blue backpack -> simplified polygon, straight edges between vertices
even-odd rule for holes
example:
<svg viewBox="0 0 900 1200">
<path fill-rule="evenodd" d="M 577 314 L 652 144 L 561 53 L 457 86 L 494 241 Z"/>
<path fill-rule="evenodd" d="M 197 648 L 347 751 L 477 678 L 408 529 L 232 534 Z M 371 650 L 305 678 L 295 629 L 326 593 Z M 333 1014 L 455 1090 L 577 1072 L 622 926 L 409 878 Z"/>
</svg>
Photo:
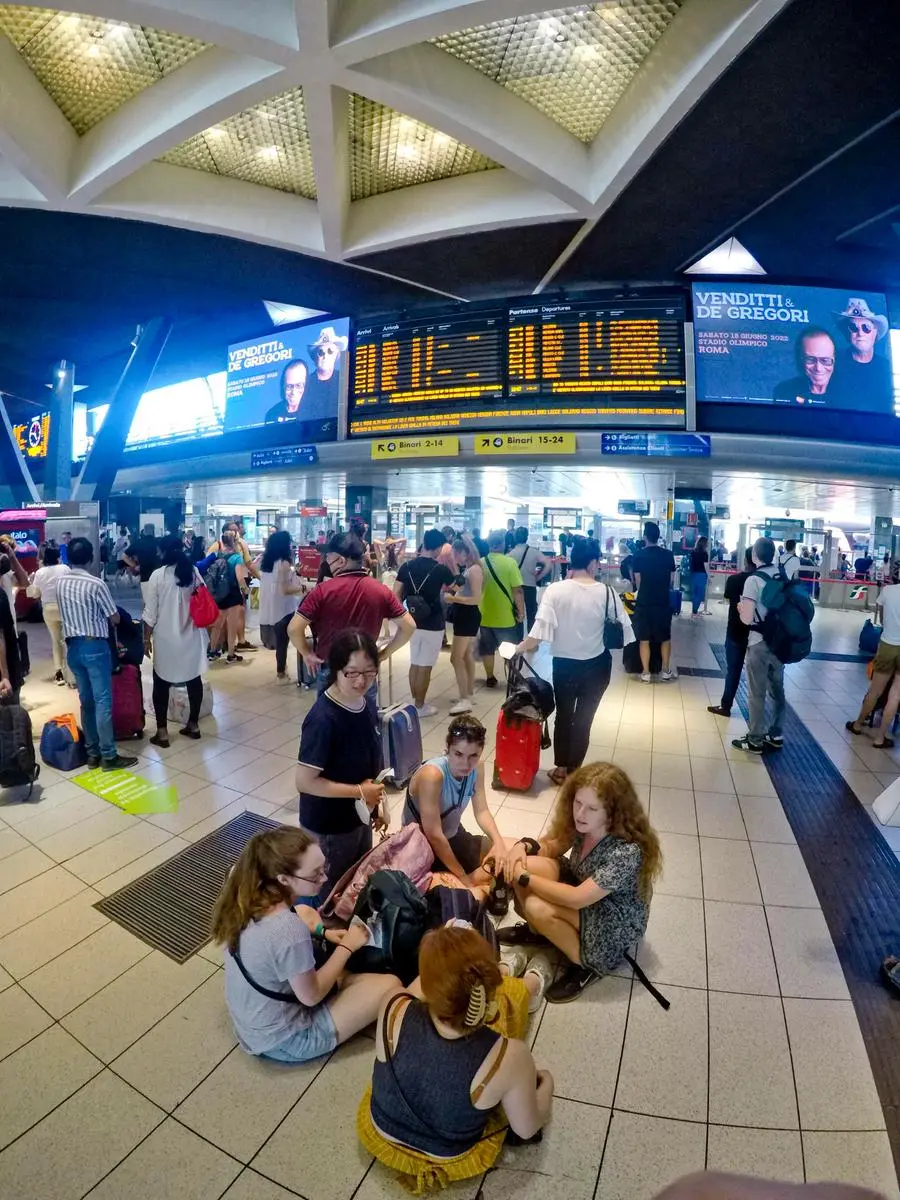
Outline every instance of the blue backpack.
<svg viewBox="0 0 900 1200">
<path fill-rule="evenodd" d="M 70 771 L 86 764 L 87 758 L 83 733 L 79 727 L 73 714 L 66 714 L 59 717 L 49 719 L 45 724 L 40 738 L 40 752 L 43 763 L 60 771 Z"/>
<path fill-rule="evenodd" d="M 779 574 L 773 577 L 759 570 L 753 573 L 765 581 L 758 602 L 768 610 L 763 620 L 752 627 L 761 631 L 764 641 L 779 661 L 784 664 L 800 662 L 810 654 L 812 642 L 811 625 L 814 615 L 814 607 L 804 582 L 798 578 L 788 579 L 783 568 L 779 568 Z"/>
</svg>

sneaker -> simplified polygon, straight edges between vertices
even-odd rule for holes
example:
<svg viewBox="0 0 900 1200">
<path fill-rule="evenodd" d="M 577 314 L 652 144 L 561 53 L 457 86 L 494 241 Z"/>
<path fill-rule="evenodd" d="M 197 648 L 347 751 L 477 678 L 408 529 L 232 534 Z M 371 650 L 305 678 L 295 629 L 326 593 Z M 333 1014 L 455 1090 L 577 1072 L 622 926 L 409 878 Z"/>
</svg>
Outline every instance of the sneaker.
<svg viewBox="0 0 900 1200">
<path fill-rule="evenodd" d="M 528 964 L 528 953 L 521 946 L 503 947 L 500 953 L 500 963 L 506 965 L 510 977 L 521 977 L 524 973 Z"/>
<path fill-rule="evenodd" d="M 720 705 L 707 706 L 707 711 L 715 715 L 724 716 L 722 717 L 730 718 L 731 714 L 731 709 L 726 709 Z"/>
<path fill-rule="evenodd" d="M 764 750 L 764 744 L 752 742 L 747 735 L 733 739 L 731 744 L 736 749 L 755 754 L 762 754 Z"/>
<path fill-rule="evenodd" d="M 57 686 L 65 686 L 66 681 L 65 680 L 62 670 L 57 670 L 53 678 L 53 679 Z"/>
<path fill-rule="evenodd" d="M 125 755 L 117 754 L 115 758 L 107 759 L 103 759 L 101 765 L 103 771 L 123 770 L 132 767 L 137 764 L 138 760 L 137 756 Z"/>
<path fill-rule="evenodd" d="M 98 755 L 87 755 L 86 764 L 89 769 L 97 769 L 101 764 L 101 757 Z"/>
<path fill-rule="evenodd" d="M 566 1003 L 575 999 L 592 983 L 600 977 L 588 968 L 574 964 L 570 964 L 558 979 L 546 989 L 546 1000 L 551 1003 Z"/>
<path fill-rule="evenodd" d="M 426 703 L 420 707 L 416 705 L 416 710 L 420 718 L 425 718 L 433 716 L 438 713 L 438 709 L 434 706 Z"/>
<path fill-rule="evenodd" d="M 660 681 L 672 681 L 678 679 L 677 670 L 671 669 L 661 671 L 660 676 Z"/>
<path fill-rule="evenodd" d="M 645 672 L 640 675 L 641 682 L 646 683 L 652 683 L 652 676 L 650 672 Z"/>
<path fill-rule="evenodd" d="M 485 685 L 488 688 L 496 688 L 498 685 L 498 679 L 494 676 L 490 676 L 486 678 Z"/>
<path fill-rule="evenodd" d="M 530 996 L 528 1010 L 533 1014 L 538 1010 L 554 979 L 556 972 L 556 967 L 547 952 L 541 951 L 531 956 L 524 975 L 531 973 L 537 976 L 539 983 L 538 989 L 534 996 Z"/>
<path fill-rule="evenodd" d="M 784 739 L 782 735 L 771 735 L 767 734 L 764 745 L 772 749 L 781 749 L 784 745 Z"/>
<path fill-rule="evenodd" d="M 245 641 L 241 641 L 236 643 L 235 650 L 252 651 L 256 651 L 260 648 L 255 644 Z"/>
<path fill-rule="evenodd" d="M 236 653 L 234 654 L 227 655 L 225 660 L 227 664 L 239 663 L 244 661 L 242 656 Z"/>
<path fill-rule="evenodd" d="M 459 715 L 465 713 L 471 712 L 473 706 L 470 699 L 461 698 L 449 708 L 449 715 Z"/>
</svg>

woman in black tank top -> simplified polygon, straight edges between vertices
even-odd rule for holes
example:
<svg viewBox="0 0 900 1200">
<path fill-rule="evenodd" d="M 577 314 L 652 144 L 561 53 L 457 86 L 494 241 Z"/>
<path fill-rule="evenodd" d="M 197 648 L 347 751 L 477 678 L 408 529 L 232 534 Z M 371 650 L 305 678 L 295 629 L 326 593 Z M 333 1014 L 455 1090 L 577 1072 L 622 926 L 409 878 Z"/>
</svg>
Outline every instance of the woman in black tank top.
<svg viewBox="0 0 900 1200">
<path fill-rule="evenodd" d="M 382 1009 L 378 1024 L 373 1079 L 358 1112 L 357 1127 L 363 1145 L 386 1166 L 400 1172 L 412 1190 L 476 1176 L 492 1166 L 510 1129 L 522 1140 L 534 1139 L 549 1118 L 554 1083 L 548 1072 L 538 1072 L 523 1038 L 527 1024 L 529 991 L 523 981 L 502 976 L 491 946 L 468 925 L 435 929 L 422 940 L 419 959 L 420 977 L 408 993 L 395 994 Z"/>
</svg>

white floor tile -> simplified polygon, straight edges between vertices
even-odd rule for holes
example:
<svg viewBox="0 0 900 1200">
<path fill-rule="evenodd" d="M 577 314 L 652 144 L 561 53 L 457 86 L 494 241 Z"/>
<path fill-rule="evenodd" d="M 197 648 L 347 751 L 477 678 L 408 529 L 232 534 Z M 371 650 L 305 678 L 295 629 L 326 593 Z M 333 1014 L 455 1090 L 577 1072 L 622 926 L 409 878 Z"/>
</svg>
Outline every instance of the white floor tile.
<svg viewBox="0 0 900 1200">
<path fill-rule="evenodd" d="M 699 834 L 704 837 L 725 838 L 735 840 L 746 840 L 747 834 L 737 797 L 733 794 L 713 793 L 698 791 L 694 795 Z"/>
<path fill-rule="evenodd" d="M 15 978 L 22 978 L 84 939 L 108 922 L 108 918 L 94 909 L 93 904 L 100 898 L 98 893 L 86 890 L 52 909 L 28 924 L 17 929 L 0 939 L 0 962 Z"/>
<path fill-rule="evenodd" d="M 548 1005 L 533 1049 L 538 1067 L 551 1071 L 555 1085 L 555 1094 L 579 1102 L 609 1106 L 612 1102 L 623 1044 L 631 985 L 627 980 L 607 976 L 587 990 L 576 1004 Z M 586 1040 L 594 1047 L 590 1072 L 585 1072 L 583 1049 Z"/>
<path fill-rule="evenodd" d="M 260 1175 L 250 1169 L 245 1169 L 232 1186 L 224 1194 L 220 1200 L 296 1200 L 297 1192 L 290 1192 Z M 362 1200 L 363 1192 L 356 1192 L 356 1197 Z M 396 1185 L 391 1179 L 391 1183 L 396 1189 Z"/>
<path fill-rule="evenodd" d="M 791 906 L 819 908 L 819 902 L 798 846 L 761 842 L 750 843 L 765 905 Z"/>
<path fill-rule="evenodd" d="M 703 1169 L 705 1165 L 706 1125 L 681 1121 L 665 1120 L 626 1112 L 614 1111 L 611 1117 L 597 1195 L 604 1200 L 651 1200 L 666 1186 L 682 1176 Z"/>
<path fill-rule="evenodd" d="M 758 904 L 762 902 L 749 842 L 716 838 L 701 838 L 700 842 L 704 895 L 705 899 L 752 904 Z"/>
<path fill-rule="evenodd" d="M 0 1059 L 6 1058 L 49 1026 L 53 1019 L 19 986 L 11 985 L 0 992 Z"/>
<path fill-rule="evenodd" d="M 689 1121 L 707 1119 L 707 1059 L 708 1037 L 707 996 L 703 991 L 667 986 L 665 993 L 672 1007 L 666 1012 L 642 986 L 635 985 L 629 1014 L 619 1082 L 615 1100 L 616 1106 L 632 1111 Z"/>
<path fill-rule="evenodd" d="M 177 837 L 167 835 L 166 839 L 152 851 L 134 860 L 127 865 L 94 883 L 94 890 L 105 896 L 109 896 L 188 847 L 189 843 Z"/>
<path fill-rule="evenodd" d="M 699 838 L 663 832 L 659 834 L 663 857 L 663 872 L 654 889 L 656 894 L 671 894 L 699 898 L 703 896 L 699 844 Z"/>
<path fill-rule="evenodd" d="M 85 889 L 84 883 L 62 867 L 54 868 L 5 893 L 0 908 L 0 938 L 32 921 L 50 909 L 63 903 Z"/>
<path fill-rule="evenodd" d="M 140 821 L 122 832 L 107 839 L 69 860 L 66 865 L 68 870 L 91 885 L 131 862 L 152 851 L 170 838 L 169 833 L 144 821 Z"/>
<path fill-rule="evenodd" d="M 850 1000 L 849 991 L 824 917 L 820 909 L 784 908 L 769 906 L 766 910 L 779 976 L 781 991 L 784 996 L 825 999 Z"/>
<path fill-rule="evenodd" d="M 647 931 L 638 948 L 637 961 L 651 980 L 655 983 L 705 989 L 707 985 L 706 960 L 706 946 L 703 903 L 701 899 L 659 894 L 653 897 Z"/>
<path fill-rule="evenodd" d="M 711 992 L 709 996 L 710 1060 L 709 1120 L 717 1124 L 786 1129 L 799 1127 L 791 1059 L 780 998 Z"/>
<path fill-rule="evenodd" d="M 806 1177 L 809 1182 L 840 1182 L 871 1189 L 889 1200 L 900 1200 L 900 1188 L 887 1134 L 882 1131 L 872 1132 L 806 1132 L 802 1135 L 806 1167 Z"/>
<path fill-rule="evenodd" d="M 74 946 L 24 978 L 22 985 L 28 993 L 54 1017 L 60 1018 L 96 993 L 136 963 L 151 953 L 150 947 L 113 922 L 109 922 Z"/>
<path fill-rule="evenodd" d="M 705 904 L 709 986 L 712 990 L 774 996 L 779 996 L 779 985 L 764 908 L 758 905 L 723 902 L 707 900 Z"/>
<path fill-rule="evenodd" d="M 653 828 L 658 832 L 667 832 L 691 835 L 697 835 L 697 822 L 693 790 L 664 786 L 651 783 L 649 817 Z"/>
<path fill-rule="evenodd" d="M 776 797 L 752 795 L 739 795 L 739 800 L 748 836 L 751 841 L 796 844 L 796 840 L 780 800 Z"/>
<path fill-rule="evenodd" d="M 24 847 L 13 853 L 4 860 L 0 881 L 0 894 L 5 893 L 51 869 L 55 865 L 55 861 L 37 847 L 26 843 Z"/>
<path fill-rule="evenodd" d="M 565 1196 L 569 1200 L 591 1200 L 601 1159 L 609 1118 L 607 1109 L 555 1099 L 550 1123 L 540 1144 L 518 1148 L 504 1147 L 498 1168 L 487 1175 L 480 1195 L 485 1200 L 544 1200 L 549 1195 Z"/>
<path fill-rule="evenodd" d="M 706 1169 L 800 1184 L 804 1183 L 803 1156 L 800 1133 L 786 1130 L 756 1129 L 710 1125 L 709 1132 Z"/>
<path fill-rule="evenodd" d="M 133 1200 L 155 1200 L 164 1195 L 178 1196 L 186 1200 L 218 1200 L 224 1188 L 233 1181 L 241 1170 L 240 1164 L 169 1118 L 160 1125 L 90 1193 L 94 1200 L 119 1200 L 123 1197 Z"/>
<path fill-rule="evenodd" d="M 41 1119 L 102 1069 L 101 1063 L 58 1026 L 54 1025 L 30 1041 L 0 1063 L 0 1094 L 4 1097 L 0 1108 L 0 1148 L 7 1145 Z M 2 1178 L 2 1156 L 0 1156 L 0 1178 Z"/>
</svg>

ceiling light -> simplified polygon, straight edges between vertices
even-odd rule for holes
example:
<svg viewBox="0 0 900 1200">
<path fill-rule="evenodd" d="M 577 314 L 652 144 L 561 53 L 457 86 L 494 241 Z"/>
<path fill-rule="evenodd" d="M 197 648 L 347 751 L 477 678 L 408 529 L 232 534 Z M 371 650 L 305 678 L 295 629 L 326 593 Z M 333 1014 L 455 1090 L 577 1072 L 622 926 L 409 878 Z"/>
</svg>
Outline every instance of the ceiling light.
<svg viewBox="0 0 900 1200">
<path fill-rule="evenodd" d="M 414 147 L 406 145 L 401 145 L 397 147 L 396 156 L 401 159 L 408 160 L 414 159 L 417 155 L 417 151 Z"/>
<path fill-rule="evenodd" d="M 444 146 L 448 144 L 450 140 L 449 136 L 440 132 L 436 132 L 433 137 L 433 146 Z"/>
<path fill-rule="evenodd" d="M 85 53 L 87 57 L 96 58 L 100 57 L 101 51 L 99 46 L 95 44 L 91 44 L 86 48 Z"/>
<path fill-rule="evenodd" d="M 556 39 L 557 35 L 561 32 L 560 21 L 556 18 L 549 17 L 538 20 L 538 32 L 543 36 L 549 39 Z"/>
<path fill-rule="evenodd" d="M 401 117 L 399 124 L 399 129 L 401 134 L 413 134 L 416 132 L 417 122 L 407 117 Z"/>
<path fill-rule="evenodd" d="M 76 28 L 80 25 L 81 19 L 79 15 L 71 14 L 65 17 L 62 22 L 63 27 L 67 29 L 72 29 Z"/>
<path fill-rule="evenodd" d="M 113 24 L 109 26 L 108 31 L 111 35 L 118 37 L 124 37 L 129 31 L 129 26 L 126 24 Z"/>
<path fill-rule="evenodd" d="M 277 159 L 279 152 L 277 146 L 270 146 L 262 147 L 258 152 L 261 157 L 272 160 Z"/>
<path fill-rule="evenodd" d="M 226 131 L 222 127 L 216 126 L 210 128 L 207 132 L 208 136 L 219 138 L 226 136 Z"/>
<path fill-rule="evenodd" d="M 754 257 L 735 237 L 731 237 L 701 258 L 686 270 L 686 274 L 707 275 L 763 275 L 767 273 Z"/>
<path fill-rule="evenodd" d="M 573 58 L 585 62 L 596 61 L 599 57 L 599 52 L 597 48 L 591 45 L 585 44 L 580 44 L 573 49 Z"/>
</svg>

